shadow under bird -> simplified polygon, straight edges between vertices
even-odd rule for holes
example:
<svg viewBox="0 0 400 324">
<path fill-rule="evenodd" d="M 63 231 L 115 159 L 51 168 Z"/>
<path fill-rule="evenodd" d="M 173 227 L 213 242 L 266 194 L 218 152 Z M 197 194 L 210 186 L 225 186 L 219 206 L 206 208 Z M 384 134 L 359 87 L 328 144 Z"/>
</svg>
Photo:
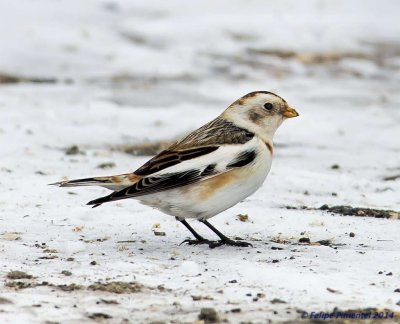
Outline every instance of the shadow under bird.
<svg viewBox="0 0 400 324">
<path fill-rule="evenodd" d="M 227 237 L 209 223 L 208 219 L 235 205 L 256 191 L 263 183 L 270 170 L 273 156 L 273 135 L 285 119 L 298 116 L 297 111 L 290 107 L 284 99 L 273 93 L 265 91 L 256 91 L 248 94 L 235 101 L 218 117 L 191 133 L 154 157 L 134 172 L 110 176 L 97 177 L 58 182 L 53 184 L 62 187 L 87 186 L 101 186 L 113 191 L 111 194 L 91 201 L 87 204 L 96 207 L 106 203 L 123 199 L 134 198 L 144 204 L 158 209 L 166 214 L 174 216 L 191 232 L 194 238 L 183 241 L 189 244 L 207 244 L 212 248 L 226 244 L 246 247 L 252 244 L 239 240 L 235 241 Z M 190 218 L 198 220 L 209 228 L 220 238 L 216 242 L 204 238 L 193 229 L 186 220 Z"/>
</svg>

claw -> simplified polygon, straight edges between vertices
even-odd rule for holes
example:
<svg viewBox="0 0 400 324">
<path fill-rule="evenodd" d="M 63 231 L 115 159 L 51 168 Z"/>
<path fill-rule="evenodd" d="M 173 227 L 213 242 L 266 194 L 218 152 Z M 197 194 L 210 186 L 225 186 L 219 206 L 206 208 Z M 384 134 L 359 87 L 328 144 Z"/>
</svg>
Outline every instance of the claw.
<svg viewBox="0 0 400 324">
<path fill-rule="evenodd" d="M 183 241 L 178 245 L 181 245 L 185 243 L 186 243 L 189 245 L 208 244 L 209 245 L 213 243 L 216 243 L 211 241 L 210 241 L 206 239 L 201 240 L 193 239 L 187 239 Z"/>
<path fill-rule="evenodd" d="M 250 243 L 243 241 L 237 241 L 229 239 L 224 239 L 226 240 L 222 240 L 210 243 L 209 246 L 211 249 L 224 245 L 236 246 L 243 247 L 252 247 L 254 246 Z"/>
</svg>

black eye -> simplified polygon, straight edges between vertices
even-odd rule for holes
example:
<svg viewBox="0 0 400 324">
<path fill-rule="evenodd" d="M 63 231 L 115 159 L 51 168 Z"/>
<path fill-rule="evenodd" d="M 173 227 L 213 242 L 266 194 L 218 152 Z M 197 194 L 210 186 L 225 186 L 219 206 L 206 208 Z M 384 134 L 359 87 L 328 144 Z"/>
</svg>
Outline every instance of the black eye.
<svg viewBox="0 0 400 324">
<path fill-rule="evenodd" d="M 268 102 L 269 103 L 265 103 L 264 106 L 264 108 L 268 110 L 272 110 L 273 108 L 273 104 L 272 104 Z"/>
</svg>

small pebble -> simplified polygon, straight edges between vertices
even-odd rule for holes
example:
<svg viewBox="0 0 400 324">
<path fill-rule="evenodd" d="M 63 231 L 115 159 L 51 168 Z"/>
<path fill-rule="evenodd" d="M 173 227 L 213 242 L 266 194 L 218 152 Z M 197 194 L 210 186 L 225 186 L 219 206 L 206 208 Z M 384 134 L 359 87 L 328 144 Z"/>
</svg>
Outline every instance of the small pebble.
<svg viewBox="0 0 400 324">
<path fill-rule="evenodd" d="M 79 148 L 77 145 L 73 145 L 65 149 L 65 154 L 68 155 L 72 155 L 83 154 L 83 153 Z"/>
<path fill-rule="evenodd" d="M 271 300 L 270 303 L 273 304 L 286 304 L 286 301 L 280 300 L 282 299 L 275 298 Z"/>
<path fill-rule="evenodd" d="M 302 237 L 299 239 L 299 243 L 310 243 L 310 239 L 306 237 Z"/>
<path fill-rule="evenodd" d="M 165 232 L 155 231 L 154 230 L 154 235 L 157 236 L 166 236 L 166 233 Z"/>
<path fill-rule="evenodd" d="M 204 320 L 205 323 L 216 323 L 220 321 L 220 319 L 215 309 L 213 308 L 202 308 L 198 317 L 199 320 Z"/>
<path fill-rule="evenodd" d="M 111 162 L 105 162 L 107 163 L 102 163 L 98 165 L 97 166 L 96 168 L 106 169 L 110 169 L 115 167 L 116 165 L 115 163 Z"/>
<path fill-rule="evenodd" d="M 66 276 L 71 276 L 72 274 L 73 273 L 67 270 L 63 270 L 62 272 L 61 270 L 61 274 L 62 274 Z"/>
<path fill-rule="evenodd" d="M 238 218 L 241 222 L 245 222 L 249 221 L 249 216 L 246 214 L 240 214 L 237 216 Z"/>
</svg>

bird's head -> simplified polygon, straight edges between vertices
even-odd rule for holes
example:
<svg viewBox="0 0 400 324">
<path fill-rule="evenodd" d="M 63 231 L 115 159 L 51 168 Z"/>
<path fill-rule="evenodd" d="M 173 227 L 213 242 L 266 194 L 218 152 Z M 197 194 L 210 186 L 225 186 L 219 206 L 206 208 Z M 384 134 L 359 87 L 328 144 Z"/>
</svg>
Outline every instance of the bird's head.
<svg viewBox="0 0 400 324">
<path fill-rule="evenodd" d="M 221 117 L 231 121 L 237 125 L 247 129 L 264 139 L 271 140 L 274 134 L 277 129 L 285 119 L 299 116 L 295 109 L 289 106 L 287 102 L 282 98 L 274 93 L 263 91 L 255 91 L 247 94 L 236 101 L 232 104 L 222 113 Z"/>
</svg>

